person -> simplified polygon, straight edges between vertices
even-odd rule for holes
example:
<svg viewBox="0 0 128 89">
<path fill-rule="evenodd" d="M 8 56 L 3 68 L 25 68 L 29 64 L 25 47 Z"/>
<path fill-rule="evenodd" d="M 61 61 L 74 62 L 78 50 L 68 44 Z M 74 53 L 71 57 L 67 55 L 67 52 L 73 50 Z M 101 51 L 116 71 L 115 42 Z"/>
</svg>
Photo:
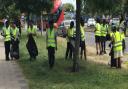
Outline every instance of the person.
<svg viewBox="0 0 128 89">
<path fill-rule="evenodd" d="M 19 30 L 16 26 L 15 22 L 14 21 L 11 25 L 11 51 L 10 52 L 12 61 L 14 59 L 19 59 L 19 37 L 20 35 Z"/>
<path fill-rule="evenodd" d="M 114 54 L 114 58 L 116 61 L 116 68 L 121 68 L 121 58 L 123 55 L 122 48 L 123 50 L 122 45 L 122 39 L 121 35 L 119 31 L 118 32 L 116 27 L 114 27 L 112 37 L 112 42 Z"/>
<path fill-rule="evenodd" d="M 10 52 L 10 48 L 11 38 L 11 32 L 10 28 L 9 21 L 6 21 L 6 26 L 3 27 L 3 30 L 1 34 L 4 38 L 4 42 L 5 50 L 6 61 L 9 61 L 10 60 L 9 56 Z"/>
<path fill-rule="evenodd" d="M 54 24 L 53 20 L 50 20 L 49 25 L 50 27 L 47 29 L 46 34 L 46 47 L 48 51 L 48 52 L 49 66 L 51 70 L 53 68 L 55 61 L 55 48 L 57 51 L 57 37 L 53 24 Z"/>
<path fill-rule="evenodd" d="M 121 16 L 119 27 L 119 31 L 121 35 L 122 39 L 122 41 L 123 53 L 124 53 L 126 47 L 125 42 L 126 30 L 126 24 L 125 24 L 123 16 Z"/>
<path fill-rule="evenodd" d="M 16 26 L 19 30 L 20 37 L 22 32 L 21 29 L 21 25 L 20 18 L 18 17 L 16 18 L 15 19 L 15 24 Z"/>
<path fill-rule="evenodd" d="M 97 22 L 95 26 L 95 32 L 94 30 L 95 34 L 95 38 L 96 46 L 97 55 L 100 54 L 101 54 L 101 29 L 100 20 L 101 19 L 97 18 Z"/>
<path fill-rule="evenodd" d="M 29 21 L 29 26 L 27 31 L 28 41 L 26 45 L 27 48 L 30 56 L 30 61 L 34 59 L 35 61 L 36 57 L 37 55 L 38 57 L 38 50 L 35 39 L 35 36 L 37 36 L 36 29 L 35 27 L 34 29 L 33 22 L 31 21 Z"/>
<path fill-rule="evenodd" d="M 82 18 L 81 20 L 80 33 L 81 33 L 80 40 L 80 45 L 81 49 L 80 56 L 81 54 L 80 58 L 82 59 L 83 53 L 84 51 L 84 57 L 86 60 L 86 52 L 85 39 L 85 35 L 84 24 L 84 20 Z"/>
<path fill-rule="evenodd" d="M 107 20 L 103 19 L 103 22 L 101 26 L 101 50 L 102 48 L 101 54 L 106 54 L 106 41 L 107 29 L 106 21 Z"/>
<path fill-rule="evenodd" d="M 114 59 L 114 49 L 112 41 L 109 44 L 110 49 L 111 48 L 109 55 L 111 58 L 111 68 L 114 67 L 116 67 L 116 59 Z M 114 31 L 116 28 L 116 26 L 114 24 L 111 28 L 111 30 L 110 35 L 111 39 L 112 40 L 112 38 Z"/>
<path fill-rule="evenodd" d="M 67 40 L 67 46 L 65 59 L 67 59 L 68 58 L 68 54 L 70 59 L 74 58 L 73 57 L 73 45 L 71 44 L 71 40 L 74 36 L 74 30 L 75 32 L 74 27 L 74 22 L 72 20 L 70 23 L 70 26 L 67 31 L 67 38 L 66 36 Z"/>
</svg>

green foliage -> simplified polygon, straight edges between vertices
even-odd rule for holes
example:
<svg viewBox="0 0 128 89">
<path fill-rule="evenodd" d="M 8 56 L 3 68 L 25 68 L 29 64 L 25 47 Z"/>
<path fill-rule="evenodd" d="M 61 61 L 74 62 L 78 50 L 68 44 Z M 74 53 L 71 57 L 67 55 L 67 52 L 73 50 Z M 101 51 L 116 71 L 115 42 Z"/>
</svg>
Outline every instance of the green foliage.
<svg viewBox="0 0 128 89">
<path fill-rule="evenodd" d="M 128 13 L 128 0 L 125 0 L 124 8 L 124 12 Z"/>
<path fill-rule="evenodd" d="M 66 12 L 74 11 L 74 6 L 72 4 L 68 3 L 64 4 L 63 3 L 63 7 Z"/>
<path fill-rule="evenodd" d="M 38 36 L 37 40 L 36 41 L 38 46 L 39 52 L 39 56 L 38 56 L 36 61 L 29 62 L 29 55 L 26 48 L 27 36 L 25 35 L 23 35 L 21 40 L 20 43 L 20 48 L 21 58 L 18 62 L 23 70 L 24 74 L 28 81 L 30 89 L 128 89 L 128 84 L 127 86 L 128 79 L 127 74 L 128 76 L 128 71 L 124 69 L 112 69 L 107 66 L 108 65 L 94 63 L 89 61 L 81 60 L 80 61 L 80 66 L 81 64 L 80 70 L 78 73 L 74 73 L 70 72 L 72 65 L 72 60 L 66 60 L 64 59 L 66 47 L 66 41 L 60 40 L 58 40 L 59 44 L 58 45 L 58 50 L 56 54 L 55 67 L 54 66 L 53 70 L 50 70 L 48 66 L 48 60 L 45 40 L 45 36 Z"/>
<path fill-rule="evenodd" d="M 38 14 L 42 11 L 50 11 L 53 5 L 52 6 L 52 1 L 50 0 L 14 0 L 16 4 L 16 7 L 22 11 L 20 12 L 24 12 Z"/>
<path fill-rule="evenodd" d="M 15 5 L 14 1 L 13 3 L 12 0 L 0 0 L 0 3 L 2 3 L 0 6 L 0 18 L 3 18 L 7 16 L 11 17 L 11 18 L 16 16 L 19 15 L 20 11 L 19 13 L 19 10 L 16 10 Z"/>
<path fill-rule="evenodd" d="M 84 12 L 95 14 L 95 13 L 102 14 L 108 12 L 107 14 L 115 13 L 116 12 L 120 10 L 120 7 L 122 3 L 122 0 L 83 0 L 83 5 L 86 5 L 83 7 L 83 11 L 86 11 Z"/>
</svg>

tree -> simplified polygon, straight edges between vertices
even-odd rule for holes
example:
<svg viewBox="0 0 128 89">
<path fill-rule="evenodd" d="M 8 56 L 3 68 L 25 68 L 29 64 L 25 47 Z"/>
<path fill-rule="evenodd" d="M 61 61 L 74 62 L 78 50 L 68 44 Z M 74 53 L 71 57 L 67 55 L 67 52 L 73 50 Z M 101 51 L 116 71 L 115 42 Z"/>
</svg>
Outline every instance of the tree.
<svg viewBox="0 0 128 89">
<path fill-rule="evenodd" d="M 0 17 L 3 18 L 7 16 L 10 16 L 8 17 L 12 18 L 17 15 L 19 15 L 19 10 L 16 10 L 15 3 L 11 1 L 13 0 L 0 0 L 0 3 L 2 3 L 0 6 Z"/>
<path fill-rule="evenodd" d="M 66 12 L 68 12 L 72 11 L 73 13 L 74 9 L 74 6 L 72 4 L 68 3 L 64 4 L 63 3 L 63 7 Z"/>
<path fill-rule="evenodd" d="M 122 5 L 122 0 L 83 0 L 83 2 L 82 2 L 84 7 L 81 9 L 86 12 L 88 11 L 88 13 L 91 13 L 96 14 L 94 13 L 102 14 L 108 12 L 110 14 L 114 13 L 115 12 L 119 11 L 120 7 L 121 3 Z"/>
<path fill-rule="evenodd" d="M 20 9 L 21 12 L 25 12 L 29 15 L 27 15 L 28 17 L 28 21 L 29 19 L 30 14 L 34 14 L 39 15 L 41 14 L 41 11 L 45 11 L 49 12 L 51 9 L 53 5 L 52 4 L 52 0 L 14 0 L 14 1 L 16 4 L 17 9 Z"/>
<path fill-rule="evenodd" d="M 75 72 L 77 72 L 79 69 L 79 61 L 78 63 L 79 57 L 79 51 L 80 37 L 80 22 L 81 8 L 81 1 L 83 0 L 76 0 L 76 7 L 77 5 L 76 12 L 76 35 L 75 46 L 73 58 L 73 67 L 72 71 Z"/>
</svg>

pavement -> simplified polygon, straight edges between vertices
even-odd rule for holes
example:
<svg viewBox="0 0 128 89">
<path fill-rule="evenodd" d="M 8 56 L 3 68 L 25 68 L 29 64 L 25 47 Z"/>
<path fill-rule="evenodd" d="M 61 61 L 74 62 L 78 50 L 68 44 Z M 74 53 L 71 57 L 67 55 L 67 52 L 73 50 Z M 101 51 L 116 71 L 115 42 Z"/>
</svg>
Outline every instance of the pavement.
<svg viewBox="0 0 128 89">
<path fill-rule="evenodd" d="M 0 35 L 0 89 L 28 89 L 28 85 L 24 76 L 21 69 L 20 68 L 17 62 L 15 61 L 5 61 L 5 56 L 4 43 L 3 39 Z"/>
</svg>

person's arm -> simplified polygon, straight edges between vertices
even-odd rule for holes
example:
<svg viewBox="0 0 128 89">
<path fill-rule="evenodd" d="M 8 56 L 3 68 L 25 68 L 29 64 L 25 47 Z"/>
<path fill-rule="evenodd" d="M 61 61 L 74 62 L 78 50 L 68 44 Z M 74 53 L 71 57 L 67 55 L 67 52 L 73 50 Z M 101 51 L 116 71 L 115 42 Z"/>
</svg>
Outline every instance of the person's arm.
<svg viewBox="0 0 128 89">
<path fill-rule="evenodd" d="M 4 30 L 4 26 L 2 29 L 1 36 L 5 37 L 6 36 Z"/>
</svg>

